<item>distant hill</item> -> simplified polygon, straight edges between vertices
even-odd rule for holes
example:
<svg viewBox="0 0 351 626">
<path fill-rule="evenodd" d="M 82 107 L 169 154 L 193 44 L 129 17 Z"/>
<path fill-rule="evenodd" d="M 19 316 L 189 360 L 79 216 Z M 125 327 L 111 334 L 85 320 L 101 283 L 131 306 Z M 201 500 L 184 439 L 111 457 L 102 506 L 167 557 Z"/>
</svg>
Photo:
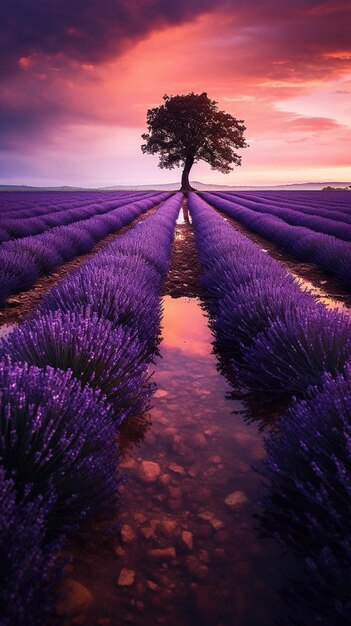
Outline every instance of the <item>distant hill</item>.
<svg viewBox="0 0 351 626">
<path fill-rule="evenodd" d="M 351 183 L 339 182 L 301 183 L 264 186 L 253 185 L 247 186 L 237 186 L 210 184 L 205 184 L 198 181 L 192 181 L 191 184 L 196 190 L 203 191 L 207 190 L 210 191 L 247 191 L 258 190 L 262 191 L 269 190 L 322 190 L 325 186 L 338 187 L 346 187 Z M 118 185 L 109 187 L 99 188 L 103 191 L 126 191 L 130 190 L 141 191 L 157 190 L 170 191 L 175 191 L 179 189 L 179 183 L 170 183 L 172 184 L 148 185 L 124 186 Z"/>
<path fill-rule="evenodd" d="M 205 184 L 198 181 L 192 181 L 191 184 L 196 189 L 200 191 L 244 191 L 287 190 L 297 191 L 314 190 L 321 190 L 325 187 L 346 187 L 350 185 L 350 182 L 332 182 L 300 183 L 262 186 L 264 185 L 237 186 L 210 184 Z M 0 185 L 0 191 L 72 191 L 134 191 L 177 191 L 179 188 L 179 183 L 169 183 L 171 184 L 133 185 L 117 185 L 106 187 L 99 187 L 89 188 L 69 186 L 49 187 L 41 187 L 21 185 Z"/>
<path fill-rule="evenodd" d="M 94 189 L 81 187 L 67 186 L 50 187 L 40 186 L 16 185 L 0 185 L 0 191 L 20 191 L 18 192 L 25 191 L 90 191 Z"/>
</svg>

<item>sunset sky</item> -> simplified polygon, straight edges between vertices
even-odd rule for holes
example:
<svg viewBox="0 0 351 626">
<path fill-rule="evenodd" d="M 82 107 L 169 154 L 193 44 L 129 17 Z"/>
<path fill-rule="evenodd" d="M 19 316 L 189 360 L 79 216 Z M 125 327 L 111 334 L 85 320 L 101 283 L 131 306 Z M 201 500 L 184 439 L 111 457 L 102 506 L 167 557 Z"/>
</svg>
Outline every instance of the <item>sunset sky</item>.
<svg viewBox="0 0 351 626">
<path fill-rule="evenodd" d="M 207 183 L 248 185 L 311 181 L 351 181 L 350 151 L 351 135 L 351 48 L 349 0 L 322 1 L 316 0 L 108 0 L 0 0 L 0 183 L 101 186 L 119 184 L 165 183 L 180 180 L 180 170 L 159 170 L 157 157 L 141 154 L 141 133 L 145 131 L 146 109 L 161 104 L 163 95 L 207 92 L 220 108 L 246 122 L 246 137 L 250 147 L 242 151 L 243 164 L 228 175 L 213 171 L 205 164 L 196 164 L 190 178 Z"/>
</svg>

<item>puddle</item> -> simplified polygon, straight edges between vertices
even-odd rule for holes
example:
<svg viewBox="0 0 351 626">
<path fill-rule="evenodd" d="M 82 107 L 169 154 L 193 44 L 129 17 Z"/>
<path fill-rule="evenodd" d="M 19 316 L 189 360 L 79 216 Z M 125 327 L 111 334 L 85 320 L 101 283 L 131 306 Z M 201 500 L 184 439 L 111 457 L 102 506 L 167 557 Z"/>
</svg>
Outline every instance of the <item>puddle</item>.
<svg viewBox="0 0 351 626">
<path fill-rule="evenodd" d="M 176 223 L 178 225 L 190 224 L 192 223 L 191 216 L 189 212 L 186 199 L 183 199 L 181 207 Z"/>
<path fill-rule="evenodd" d="M 291 274 L 299 281 L 303 290 L 308 291 L 320 302 L 330 309 L 336 309 L 343 313 L 351 315 L 351 308 L 343 302 L 332 297 L 325 291 L 310 281 L 303 278 L 298 274 L 290 270 Z M 328 281 L 321 281 L 325 283 Z"/>
<path fill-rule="evenodd" d="M 261 479 L 250 465 L 260 466 L 264 455 L 261 438 L 256 425 L 247 425 L 239 415 L 233 415 L 233 410 L 242 410 L 241 402 L 225 399 L 230 387 L 224 378 L 217 373 L 215 356 L 211 354 L 211 335 L 198 300 L 165 296 L 164 301 L 164 330 L 160 358 L 156 361 L 154 379 L 158 386 L 150 416 L 151 424 L 139 446 L 125 448 L 122 466 L 129 476 L 121 491 L 119 519 L 121 523 L 121 538 L 108 552 L 98 549 L 88 554 L 84 550 L 76 552 L 70 575 L 88 588 L 92 595 L 92 605 L 81 623 L 91 624 L 143 626 L 147 623 L 171 626 L 272 626 L 279 612 L 278 592 L 282 582 L 284 562 L 275 543 L 257 538 L 257 523 L 252 516 L 258 510 L 255 503 L 261 492 Z"/>
</svg>

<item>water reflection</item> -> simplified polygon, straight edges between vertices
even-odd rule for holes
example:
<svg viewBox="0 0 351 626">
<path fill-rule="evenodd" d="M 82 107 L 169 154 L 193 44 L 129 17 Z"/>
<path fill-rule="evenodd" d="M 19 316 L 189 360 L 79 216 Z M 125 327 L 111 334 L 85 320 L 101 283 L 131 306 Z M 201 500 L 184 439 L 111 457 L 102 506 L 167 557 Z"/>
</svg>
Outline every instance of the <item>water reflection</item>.
<svg viewBox="0 0 351 626">
<path fill-rule="evenodd" d="M 321 288 L 316 286 L 315 284 L 308 280 L 291 271 L 291 273 L 295 278 L 299 280 L 302 289 L 312 294 L 318 301 L 322 303 L 329 308 L 338 310 L 342 312 L 351 315 L 351 310 L 349 306 L 343 302 L 333 297 Z"/>
<path fill-rule="evenodd" d="M 240 417 L 232 413 L 233 407 L 240 411 L 243 404 L 225 399 L 230 385 L 217 373 L 215 356 L 211 353 L 211 334 L 198 302 L 192 299 L 165 297 L 163 341 L 160 356 L 155 365 L 155 380 L 158 386 L 150 416 L 152 423 L 139 447 L 125 447 L 121 465 L 127 474 L 127 480 L 121 489 L 120 508 L 121 535 L 115 547 L 115 561 L 107 559 L 105 554 L 79 555 L 73 575 L 92 592 L 94 599 L 92 609 L 83 622 L 90 625 L 98 623 L 145 625 L 145 615 L 148 623 L 175 626 L 235 626 L 272 626 L 279 604 L 277 594 L 282 575 L 282 565 L 276 544 L 258 539 L 253 514 L 258 510 L 255 503 L 261 492 L 261 477 L 250 468 L 252 464 L 260 466 L 265 453 L 256 426 L 245 424 Z"/>
<path fill-rule="evenodd" d="M 190 214 L 188 209 L 187 202 L 186 200 L 183 200 L 179 214 L 177 219 L 176 224 L 181 225 L 187 224 L 191 224 L 192 222 Z"/>
</svg>

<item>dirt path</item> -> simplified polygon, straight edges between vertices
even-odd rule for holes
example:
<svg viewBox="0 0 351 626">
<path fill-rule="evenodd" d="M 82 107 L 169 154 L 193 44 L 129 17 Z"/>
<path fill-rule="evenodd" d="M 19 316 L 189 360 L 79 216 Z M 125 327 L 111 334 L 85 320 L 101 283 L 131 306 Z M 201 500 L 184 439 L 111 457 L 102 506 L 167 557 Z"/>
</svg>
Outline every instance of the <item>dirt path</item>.
<svg viewBox="0 0 351 626">
<path fill-rule="evenodd" d="M 200 297 L 202 293 L 200 283 L 201 268 L 198 259 L 193 230 L 189 218 L 187 210 L 187 202 L 184 198 L 176 226 L 175 235 L 175 239 L 172 251 L 171 261 L 169 271 L 163 287 L 163 295 L 170 295 L 174 298 L 183 297 Z"/>
<path fill-rule="evenodd" d="M 259 467 L 265 454 L 256 424 L 247 425 L 240 415 L 233 415 L 233 410 L 242 408 L 241 403 L 226 399 L 230 387 L 216 369 L 216 357 L 211 352 L 211 335 L 199 301 L 193 298 L 172 298 L 166 295 L 164 302 L 163 342 L 160 347 L 161 357 L 156 360 L 154 380 L 158 387 L 143 435 L 138 445 L 124 447 L 121 468 L 128 477 L 121 490 L 117 520 L 122 526 L 109 543 L 75 547 L 73 564 L 69 567 L 67 584 L 76 588 L 74 614 L 65 625 L 83 624 L 87 626 L 144 625 L 186 626 L 271 626 L 279 612 L 278 590 L 289 567 L 276 544 L 259 538 L 256 531 L 257 522 L 252 515 L 258 511 L 256 503 L 261 493 L 261 478 L 250 465 Z M 82 596 L 87 598 L 85 608 L 78 602 Z"/>
</svg>

